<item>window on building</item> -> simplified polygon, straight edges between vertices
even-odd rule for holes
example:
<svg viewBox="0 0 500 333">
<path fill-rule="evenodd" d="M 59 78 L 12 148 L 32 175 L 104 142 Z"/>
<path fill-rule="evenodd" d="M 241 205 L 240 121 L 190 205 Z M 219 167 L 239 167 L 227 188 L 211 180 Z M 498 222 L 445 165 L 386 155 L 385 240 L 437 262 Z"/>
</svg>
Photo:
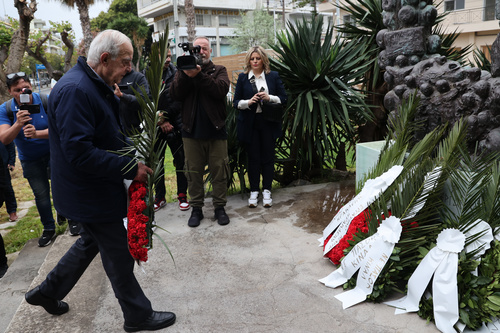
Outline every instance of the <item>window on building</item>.
<svg viewBox="0 0 500 333">
<path fill-rule="evenodd" d="M 225 15 L 219 15 L 219 26 L 226 26 L 227 28 L 228 24 L 228 17 Z"/>
<path fill-rule="evenodd" d="M 231 15 L 233 16 L 228 16 L 228 26 L 230 27 L 234 27 L 242 21 L 242 17 L 239 15 Z"/>
<path fill-rule="evenodd" d="M 204 26 L 204 16 L 201 14 L 196 14 L 196 25 L 199 26 Z"/>
<path fill-rule="evenodd" d="M 449 11 L 460 10 L 465 8 L 465 0 L 446 0 L 444 4 L 444 9 L 445 11 Z"/>
<path fill-rule="evenodd" d="M 495 0 L 485 0 L 484 3 L 485 3 L 483 19 L 485 21 L 495 20 Z"/>
<path fill-rule="evenodd" d="M 344 24 L 350 23 L 351 24 L 355 26 L 356 25 L 356 21 L 355 20 L 352 16 L 353 15 L 343 15 L 343 20 Z"/>
</svg>

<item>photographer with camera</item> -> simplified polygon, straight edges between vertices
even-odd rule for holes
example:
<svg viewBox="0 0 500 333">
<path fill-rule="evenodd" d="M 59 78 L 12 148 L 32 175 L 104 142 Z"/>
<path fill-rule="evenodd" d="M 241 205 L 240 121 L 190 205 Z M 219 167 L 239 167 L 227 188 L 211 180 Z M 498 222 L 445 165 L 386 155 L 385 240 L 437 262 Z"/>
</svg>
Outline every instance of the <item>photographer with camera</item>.
<svg viewBox="0 0 500 333">
<path fill-rule="evenodd" d="M 49 162 L 50 158 L 48 125 L 46 111 L 42 101 L 46 100 L 46 96 L 41 97 L 38 93 L 32 93 L 32 88 L 28 76 L 23 72 L 7 74 L 6 82 L 9 93 L 13 98 L 0 105 L 0 141 L 5 145 L 15 141 L 23 170 L 23 175 L 28 181 L 35 197 L 35 201 L 44 230 L 37 244 L 41 247 L 49 245 L 55 237 L 55 223 L 52 211 L 49 180 Z"/>
<path fill-rule="evenodd" d="M 226 106 L 226 96 L 229 90 L 230 83 L 226 68 L 220 65 L 214 65 L 210 58 L 212 50 L 208 38 L 204 37 L 198 37 L 194 40 L 192 48 L 193 54 L 187 58 L 179 58 L 177 63 L 182 65 L 184 59 L 190 59 L 195 61 L 196 65 L 192 70 L 180 65 L 170 89 L 170 93 L 173 99 L 182 102 L 182 135 L 186 162 L 185 166 L 191 205 L 193 209 L 187 225 L 196 228 L 204 217 L 202 210 L 204 203 L 204 176 L 205 166 L 208 164 L 213 190 L 212 194 L 214 210 L 214 217 L 220 225 L 227 225 L 230 221 L 224 209 L 227 202 L 228 153 L 227 148 L 227 133 L 225 123 L 227 115 Z"/>
</svg>

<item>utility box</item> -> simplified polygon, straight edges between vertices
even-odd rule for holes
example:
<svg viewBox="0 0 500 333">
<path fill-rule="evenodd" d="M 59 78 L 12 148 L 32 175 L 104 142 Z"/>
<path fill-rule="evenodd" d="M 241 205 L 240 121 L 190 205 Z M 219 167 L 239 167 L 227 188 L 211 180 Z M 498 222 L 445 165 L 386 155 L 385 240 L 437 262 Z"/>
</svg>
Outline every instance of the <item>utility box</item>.
<svg viewBox="0 0 500 333">
<path fill-rule="evenodd" d="M 356 186 L 371 169 L 375 166 L 381 151 L 385 144 L 385 139 L 380 141 L 375 141 L 356 144 Z"/>
</svg>

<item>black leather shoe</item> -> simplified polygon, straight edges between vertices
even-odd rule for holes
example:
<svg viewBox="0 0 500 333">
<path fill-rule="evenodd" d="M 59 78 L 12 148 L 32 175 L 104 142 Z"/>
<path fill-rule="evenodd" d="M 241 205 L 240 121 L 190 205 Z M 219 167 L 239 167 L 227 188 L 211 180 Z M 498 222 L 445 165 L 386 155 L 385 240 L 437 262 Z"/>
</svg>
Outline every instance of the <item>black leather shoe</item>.
<svg viewBox="0 0 500 333">
<path fill-rule="evenodd" d="M 225 211 L 224 207 L 220 206 L 222 207 L 219 207 L 215 208 L 214 214 L 214 218 L 217 220 L 219 225 L 226 225 L 230 223 L 230 220 L 228 216 Z"/>
<path fill-rule="evenodd" d="M 124 325 L 124 330 L 127 332 L 134 332 L 146 330 L 151 331 L 162 329 L 172 325 L 175 323 L 176 317 L 174 313 L 170 312 L 165 312 L 153 311 L 153 313 L 144 321 L 138 324 L 128 324 L 126 321 Z"/>
<path fill-rule="evenodd" d="M 188 221 L 188 226 L 191 227 L 196 227 L 200 225 L 200 221 L 204 218 L 201 207 L 193 207 L 193 209 L 191 215 L 191 216 Z"/>
<path fill-rule="evenodd" d="M 69 305 L 65 302 L 44 296 L 40 291 L 38 286 L 25 294 L 25 298 L 28 303 L 32 305 L 36 305 L 41 306 L 49 313 L 55 315 L 61 315 L 69 311 Z"/>
</svg>

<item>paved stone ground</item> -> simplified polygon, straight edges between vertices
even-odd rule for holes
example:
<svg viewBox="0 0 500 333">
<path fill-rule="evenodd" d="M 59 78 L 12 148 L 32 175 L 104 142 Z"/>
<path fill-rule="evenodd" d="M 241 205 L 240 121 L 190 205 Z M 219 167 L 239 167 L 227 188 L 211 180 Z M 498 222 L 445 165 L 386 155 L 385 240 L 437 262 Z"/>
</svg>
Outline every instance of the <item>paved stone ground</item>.
<svg viewBox="0 0 500 333">
<path fill-rule="evenodd" d="M 323 258 L 317 239 L 336 211 L 353 196 L 353 183 L 340 182 L 280 189 L 273 192 L 274 206 L 269 209 L 247 207 L 247 197 L 236 195 L 230 197 L 226 209 L 232 221 L 228 226 L 219 226 L 213 219 L 213 208 L 210 202 L 204 208 L 205 218 L 198 228 L 189 228 L 186 223 L 191 211 L 181 212 L 175 204 L 170 204 L 155 215 L 158 225 L 167 231 L 157 229 L 158 234 L 168 245 L 174 261 L 160 241 L 156 240 L 148 262 L 141 267 L 136 267 L 136 276 L 156 310 L 174 311 L 177 315 L 177 324 L 158 332 L 253 332 L 321 332 L 391 333 L 402 332 L 414 333 L 439 332 L 433 324 L 428 324 L 415 314 L 394 315 L 394 309 L 382 304 L 363 303 L 343 311 L 340 302 L 333 297 L 343 290 L 327 288 L 317 281 L 334 270 L 334 266 Z M 22 298 L 22 290 L 12 291 L 14 287 L 0 280 L 0 296 L 10 292 L 10 301 L 0 298 L 1 308 L 12 307 L 18 308 L 5 331 L 9 333 L 80 332 L 121 332 L 123 323 L 121 312 L 99 260 L 95 260 L 66 299 L 70 306 L 70 312 L 61 316 L 51 316 L 38 307 L 29 306 Z M 38 285 L 76 239 L 66 234 L 57 238 L 29 288 Z M 20 273 L 14 267 L 5 276 L 13 281 Z M 27 249 L 23 249 L 15 264 L 22 266 L 21 259 Z"/>
</svg>

